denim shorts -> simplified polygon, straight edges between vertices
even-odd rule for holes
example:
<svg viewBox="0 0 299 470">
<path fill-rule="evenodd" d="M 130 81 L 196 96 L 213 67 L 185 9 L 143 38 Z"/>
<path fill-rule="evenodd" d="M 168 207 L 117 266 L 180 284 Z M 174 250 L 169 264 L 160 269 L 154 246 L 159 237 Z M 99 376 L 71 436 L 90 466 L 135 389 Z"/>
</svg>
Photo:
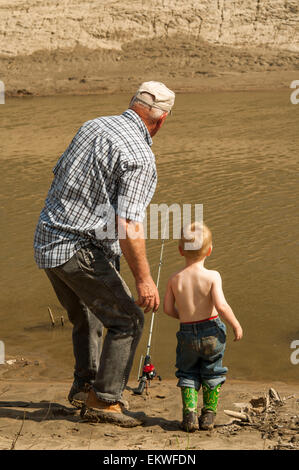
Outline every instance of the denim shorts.
<svg viewBox="0 0 299 470">
<path fill-rule="evenodd" d="M 204 382 L 213 388 L 225 381 L 228 369 L 222 365 L 222 361 L 225 349 L 226 341 L 226 326 L 217 316 L 215 319 L 192 323 L 180 323 L 180 329 L 177 333 L 176 367 L 177 369 L 176 376 L 179 380 L 177 385 L 180 387 L 190 387 L 199 390 L 202 383 Z"/>
</svg>

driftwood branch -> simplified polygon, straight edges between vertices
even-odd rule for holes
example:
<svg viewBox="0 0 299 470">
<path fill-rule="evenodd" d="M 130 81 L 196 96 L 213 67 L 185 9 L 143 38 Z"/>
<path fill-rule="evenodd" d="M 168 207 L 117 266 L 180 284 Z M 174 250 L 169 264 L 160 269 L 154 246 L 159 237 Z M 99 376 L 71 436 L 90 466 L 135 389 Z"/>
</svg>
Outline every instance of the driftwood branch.
<svg viewBox="0 0 299 470">
<path fill-rule="evenodd" d="M 244 421 L 248 422 L 249 420 L 249 416 L 245 413 L 238 412 L 229 410 L 224 410 L 224 413 L 229 416 L 239 419 L 242 421 Z"/>
</svg>

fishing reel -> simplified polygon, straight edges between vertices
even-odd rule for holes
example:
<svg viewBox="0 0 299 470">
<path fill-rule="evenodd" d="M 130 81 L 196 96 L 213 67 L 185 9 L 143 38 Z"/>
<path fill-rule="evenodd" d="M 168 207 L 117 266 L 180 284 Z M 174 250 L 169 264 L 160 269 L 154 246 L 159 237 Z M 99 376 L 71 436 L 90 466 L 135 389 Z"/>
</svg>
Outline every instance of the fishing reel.
<svg viewBox="0 0 299 470">
<path fill-rule="evenodd" d="M 139 385 L 137 388 L 133 389 L 133 393 L 138 395 L 142 395 L 143 392 L 145 388 L 146 388 L 150 385 L 150 381 L 154 379 L 156 376 L 161 382 L 161 377 L 157 374 L 154 366 L 151 362 L 151 358 L 148 354 L 145 358 L 141 376 L 139 376 Z"/>
</svg>

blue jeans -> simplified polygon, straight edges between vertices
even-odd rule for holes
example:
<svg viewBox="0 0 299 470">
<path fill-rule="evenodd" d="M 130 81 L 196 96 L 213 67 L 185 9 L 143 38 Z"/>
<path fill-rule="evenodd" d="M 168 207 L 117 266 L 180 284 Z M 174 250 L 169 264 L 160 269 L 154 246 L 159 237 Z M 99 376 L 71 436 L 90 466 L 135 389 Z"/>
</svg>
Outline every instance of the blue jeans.
<svg viewBox="0 0 299 470">
<path fill-rule="evenodd" d="M 90 245 L 77 251 L 74 256 L 61 266 L 45 270 L 62 305 L 67 311 L 70 320 L 73 325 L 73 347 L 75 359 L 74 382 L 74 387 L 79 389 L 86 383 L 91 384 L 97 396 L 101 399 L 108 402 L 115 402 L 121 399 L 123 391 L 127 383 L 132 366 L 135 352 L 142 333 L 144 318 L 143 311 L 136 305 L 129 289 L 119 273 L 119 259 L 112 262 L 108 260 L 101 249 Z M 103 327 L 107 328 L 107 333 L 103 341 Z"/>
<path fill-rule="evenodd" d="M 190 387 L 199 390 L 202 383 L 205 382 L 211 389 L 225 381 L 228 369 L 222 365 L 222 361 L 225 349 L 226 339 L 226 325 L 218 318 L 202 322 L 187 324 L 181 324 L 180 329 L 177 333 L 177 339 L 176 364 L 177 370 L 176 375 L 179 379 L 177 386 L 181 387 Z"/>
</svg>

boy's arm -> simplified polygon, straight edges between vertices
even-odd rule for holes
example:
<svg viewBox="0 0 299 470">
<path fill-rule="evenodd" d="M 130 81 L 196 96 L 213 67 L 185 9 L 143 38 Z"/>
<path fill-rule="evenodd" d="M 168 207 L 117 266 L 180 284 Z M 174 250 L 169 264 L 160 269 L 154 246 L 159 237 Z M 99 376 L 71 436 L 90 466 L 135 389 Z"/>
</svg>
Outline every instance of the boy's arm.
<svg viewBox="0 0 299 470">
<path fill-rule="evenodd" d="M 221 277 L 219 273 L 215 271 L 214 273 L 212 287 L 211 291 L 212 297 L 213 302 L 218 313 L 232 328 L 234 332 L 235 336 L 235 341 L 242 339 L 243 334 L 241 326 L 234 314 L 231 308 L 225 299 L 222 287 L 222 282 Z"/>
<path fill-rule="evenodd" d="M 169 279 L 166 290 L 164 298 L 164 302 L 163 306 L 164 312 L 165 313 L 171 317 L 179 319 L 179 314 L 175 306 L 175 299 L 171 286 L 171 279 Z"/>
</svg>

